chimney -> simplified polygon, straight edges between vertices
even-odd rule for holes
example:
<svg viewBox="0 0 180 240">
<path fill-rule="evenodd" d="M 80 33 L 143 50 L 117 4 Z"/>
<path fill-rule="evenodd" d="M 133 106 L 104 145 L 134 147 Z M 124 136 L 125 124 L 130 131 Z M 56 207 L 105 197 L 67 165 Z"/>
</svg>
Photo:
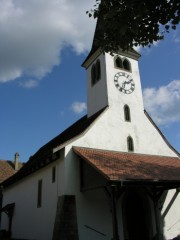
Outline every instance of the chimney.
<svg viewBox="0 0 180 240">
<path fill-rule="evenodd" d="M 15 171 L 18 171 L 19 169 L 19 154 L 20 153 L 16 152 L 14 158 L 14 165 Z"/>
</svg>

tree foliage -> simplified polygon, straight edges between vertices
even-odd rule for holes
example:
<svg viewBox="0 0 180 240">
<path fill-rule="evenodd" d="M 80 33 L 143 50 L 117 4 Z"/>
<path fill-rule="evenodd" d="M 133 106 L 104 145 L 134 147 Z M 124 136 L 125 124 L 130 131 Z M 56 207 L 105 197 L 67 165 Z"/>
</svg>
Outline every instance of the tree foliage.
<svg viewBox="0 0 180 240">
<path fill-rule="evenodd" d="M 101 47 L 103 51 L 113 52 L 120 48 L 124 50 L 128 50 L 128 49 L 138 45 L 145 46 L 151 46 L 153 43 L 163 39 L 166 33 L 167 33 L 172 29 L 176 29 L 177 24 L 180 22 L 180 0 L 96 0 L 96 3 L 93 8 L 86 13 L 91 17 L 98 18 L 99 30 L 102 34 L 99 34 L 98 40 Z"/>
</svg>

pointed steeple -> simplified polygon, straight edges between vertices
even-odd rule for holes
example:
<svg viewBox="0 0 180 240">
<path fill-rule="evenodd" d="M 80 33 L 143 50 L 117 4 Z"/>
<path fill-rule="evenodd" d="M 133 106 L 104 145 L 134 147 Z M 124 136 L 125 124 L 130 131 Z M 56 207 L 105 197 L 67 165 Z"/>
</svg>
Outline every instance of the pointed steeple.
<svg viewBox="0 0 180 240">
<path fill-rule="evenodd" d="M 95 33 L 94 31 L 94 36 L 91 49 L 88 55 L 82 64 L 83 68 L 84 67 L 86 66 L 84 65 L 89 58 L 99 49 L 100 49 L 100 39 L 102 39 L 102 35 L 103 35 L 101 30 L 101 26 L 100 22 L 102 22 L 98 19 L 96 24 Z"/>
<path fill-rule="evenodd" d="M 88 55 L 82 64 L 82 65 L 84 68 L 86 64 L 85 64 L 94 53 L 98 50 L 100 51 L 98 51 L 100 54 L 101 50 L 101 40 L 103 37 L 103 30 L 101 26 L 102 26 L 102 20 L 103 22 L 102 18 L 99 18 L 97 21 L 95 30 L 94 35 L 92 46 L 90 51 Z M 121 54 L 125 56 L 129 56 L 135 59 L 137 59 L 141 56 L 136 50 L 132 49 L 128 51 L 124 51 L 121 49 L 120 49 L 115 53 L 120 54 Z"/>
<path fill-rule="evenodd" d="M 92 46 L 91 51 L 96 51 L 100 46 L 100 39 L 104 38 L 103 37 L 103 34 L 101 26 L 101 21 L 103 20 L 98 19 L 97 22 L 94 35 Z"/>
</svg>

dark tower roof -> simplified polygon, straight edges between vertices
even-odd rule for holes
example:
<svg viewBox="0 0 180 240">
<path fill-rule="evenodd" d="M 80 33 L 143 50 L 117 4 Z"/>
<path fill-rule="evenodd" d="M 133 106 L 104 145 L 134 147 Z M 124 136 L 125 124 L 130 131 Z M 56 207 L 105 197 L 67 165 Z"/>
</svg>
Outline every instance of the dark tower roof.
<svg viewBox="0 0 180 240">
<path fill-rule="evenodd" d="M 103 38 L 103 34 L 101 26 L 101 21 L 103 21 L 98 19 L 97 22 L 94 34 L 93 42 L 92 44 L 91 51 L 89 52 L 94 52 L 99 48 L 101 47 L 100 44 L 101 39 Z"/>
<path fill-rule="evenodd" d="M 99 48 L 100 51 L 101 45 L 101 40 L 103 37 L 103 30 L 101 26 L 103 24 L 101 24 L 103 20 L 101 18 L 97 20 L 96 26 L 95 30 L 94 35 L 92 46 L 90 52 L 82 64 L 83 68 L 84 67 L 86 62 Z M 131 57 L 135 59 L 137 59 L 141 56 L 138 52 L 133 49 L 132 49 L 128 51 L 124 51 L 121 49 L 120 49 L 115 53 Z"/>
</svg>

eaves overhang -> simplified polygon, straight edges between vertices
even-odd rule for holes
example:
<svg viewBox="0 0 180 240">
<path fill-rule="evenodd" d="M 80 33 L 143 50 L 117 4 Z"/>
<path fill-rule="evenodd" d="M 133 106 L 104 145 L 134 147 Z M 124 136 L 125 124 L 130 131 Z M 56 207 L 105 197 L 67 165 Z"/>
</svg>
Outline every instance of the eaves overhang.
<svg viewBox="0 0 180 240">
<path fill-rule="evenodd" d="M 89 54 L 84 61 L 81 66 L 87 69 L 92 63 L 94 60 L 95 59 L 102 53 L 106 54 L 105 53 L 104 51 L 103 53 L 100 47 L 99 48 L 91 50 Z M 133 49 L 128 51 L 123 51 L 122 49 L 118 49 L 116 53 L 112 54 L 114 56 L 118 54 L 119 55 L 120 55 L 131 58 L 135 60 L 138 60 L 141 56 L 138 52 Z"/>
</svg>

